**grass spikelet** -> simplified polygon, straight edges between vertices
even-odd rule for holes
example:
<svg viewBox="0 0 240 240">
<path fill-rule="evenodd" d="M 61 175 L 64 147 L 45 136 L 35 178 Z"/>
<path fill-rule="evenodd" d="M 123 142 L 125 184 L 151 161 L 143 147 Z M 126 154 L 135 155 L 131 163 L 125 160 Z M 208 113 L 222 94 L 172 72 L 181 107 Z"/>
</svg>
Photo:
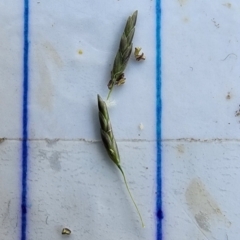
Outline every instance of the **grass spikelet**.
<svg viewBox="0 0 240 240">
<path fill-rule="evenodd" d="M 101 126 L 100 130 L 102 141 L 109 156 L 112 161 L 113 161 L 120 171 L 123 177 L 127 190 L 136 209 L 140 218 L 142 225 L 144 228 L 144 224 L 139 210 L 135 202 L 128 186 L 126 178 L 123 170 L 120 164 L 120 157 L 116 141 L 114 137 L 110 120 L 107 107 L 106 104 L 98 94 L 98 100 L 99 118 L 100 126 Z"/>
<path fill-rule="evenodd" d="M 109 99 L 111 93 L 114 86 L 115 85 L 120 85 L 124 83 L 125 81 L 124 75 L 124 71 L 126 67 L 132 51 L 132 41 L 135 31 L 135 27 L 137 19 L 138 11 L 135 11 L 128 19 L 123 33 L 120 42 L 118 51 L 116 55 L 111 73 L 111 79 L 108 84 L 109 91 L 107 99 Z"/>
</svg>

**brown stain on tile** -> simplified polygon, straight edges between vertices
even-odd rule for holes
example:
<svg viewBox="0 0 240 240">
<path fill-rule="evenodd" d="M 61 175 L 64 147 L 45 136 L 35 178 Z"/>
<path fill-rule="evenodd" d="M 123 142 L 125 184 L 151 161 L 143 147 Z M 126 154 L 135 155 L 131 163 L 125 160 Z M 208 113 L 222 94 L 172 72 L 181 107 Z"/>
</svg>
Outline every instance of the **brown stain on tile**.
<svg viewBox="0 0 240 240">
<path fill-rule="evenodd" d="M 228 3 L 223 4 L 223 6 L 224 6 L 230 9 L 232 6 L 232 4 L 228 2 Z"/>
<path fill-rule="evenodd" d="M 184 153 L 185 151 L 185 149 L 184 144 L 178 144 L 177 147 L 177 151 L 180 153 Z"/>
<path fill-rule="evenodd" d="M 53 78 L 51 73 L 55 71 L 59 71 L 63 66 L 64 65 L 62 60 L 60 56 L 56 50 L 51 43 L 47 42 L 46 42 L 40 46 L 38 47 L 36 55 L 37 55 L 37 59 L 39 74 L 40 79 L 38 87 L 37 96 L 38 101 L 42 108 L 51 111 L 53 107 L 54 93 L 54 81 L 58 80 Z"/>
<path fill-rule="evenodd" d="M 189 22 L 189 18 L 187 17 L 185 17 L 182 19 L 184 23 L 188 23 Z"/>
<path fill-rule="evenodd" d="M 220 228 L 222 224 L 228 228 L 231 224 L 223 214 L 215 199 L 212 196 L 206 189 L 204 185 L 201 181 L 200 179 L 193 179 L 190 183 L 185 193 L 185 196 L 188 207 L 196 222 L 199 227 L 205 232 L 211 232 L 213 227 L 214 229 L 216 222 Z"/>
<path fill-rule="evenodd" d="M 48 55 L 50 60 L 54 62 L 59 68 L 63 67 L 63 62 L 59 54 L 54 46 L 50 42 L 46 42 L 43 45 L 44 50 L 45 48 L 45 54 Z"/>
<path fill-rule="evenodd" d="M 178 0 L 179 3 L 181 7 L 187 4 L 189 0 Z"/>
<path fill-rule="evenodd" d="M 53 94 L 53 86 L 50 72 L 46 63 L 41 56 L 43 54 L 39 54 L 41 55 L 38 55 L 38 65 L 39 73 L 41 81 L 40 81 L 38 86 L 37 97 L 38 101 L 42 108 L 47 110 L 49 111 L 52 109 L 53 105 L 53 98 L 52 100 Z"/>
<path fill-rule="evenodd" d="M 63 155 L 64 151 L 55 151 L 49 150 L 39 149 L 38 154 L 42 160 L 47 160 L 49 161 L 49 165 L 51 169 L 57 172 L 61 171 L 61 163 L 62 153 Z"/>
</svg>

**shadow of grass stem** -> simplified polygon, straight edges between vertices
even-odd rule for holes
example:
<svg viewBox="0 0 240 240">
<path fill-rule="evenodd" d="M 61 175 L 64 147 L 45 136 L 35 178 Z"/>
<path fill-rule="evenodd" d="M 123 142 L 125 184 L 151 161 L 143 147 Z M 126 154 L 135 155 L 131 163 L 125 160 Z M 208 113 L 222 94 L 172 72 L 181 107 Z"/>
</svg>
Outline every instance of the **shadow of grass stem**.
<svg viewBox="0 0 240 240">
<path fill-rule="evenodd" d="M 145 227 L 141 214 L 138 208 L 136 203 L 135 202 L 133 197 L 128 186 L 127 182 L 126 177 L 122 168 L 120 165 L 117 165 L 117 166 L 122 174 L 127 190 L 136 209 L 140 218 L 143 229 Z"/>
</svg>

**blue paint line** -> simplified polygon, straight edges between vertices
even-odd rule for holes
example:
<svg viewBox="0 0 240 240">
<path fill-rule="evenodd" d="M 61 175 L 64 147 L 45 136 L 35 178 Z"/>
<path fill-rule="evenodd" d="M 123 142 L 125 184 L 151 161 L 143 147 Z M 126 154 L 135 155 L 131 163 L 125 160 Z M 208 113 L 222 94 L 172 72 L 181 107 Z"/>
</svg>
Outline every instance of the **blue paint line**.
<svg viewBox="0 0 240 240">
<path fill-rule="evenodd" d="M 29 82 L 28 75 L 29 42 L 29 38 L 28 40 L 29 34 L 29 0 L 24 0 L 24 20 L 23 39 L 24 37 L 23 46 L 23 91 L 22 114 L 22 139 L 23 137 L 22 144 L 22 181 L 21 204 L 21 240 L 26 240 L 27 220 L 27 184 L 28 162 L 28 146 L 27 142 L 28 138 L 28 80 Z"/>
<path fill-rule="evenodd" d="M 161 89 L 161 0 L 156 0 L 156 136 L 157 142 L 156 140 L 157 150 L 157 198 L 156 202 L 157 226 L 157 240 L 162 240 L 162 221 L 163 217 L 162 204 L 162 165 L 161 144 L 161 126 L 162 110 Z"/>
</svg>

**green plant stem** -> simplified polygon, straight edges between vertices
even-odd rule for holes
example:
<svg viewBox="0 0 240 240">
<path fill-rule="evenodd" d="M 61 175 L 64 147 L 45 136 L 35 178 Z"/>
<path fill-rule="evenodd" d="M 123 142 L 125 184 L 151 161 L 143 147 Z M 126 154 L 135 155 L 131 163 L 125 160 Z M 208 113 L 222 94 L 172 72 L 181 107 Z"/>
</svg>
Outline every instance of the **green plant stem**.
<svg viewBox="0 0 240 240">
<path fill-rule="evenodd" d="M 108 94 L 107 99 L 108 100 L 110 96 L 113 89 L 113 87 L 109 90 Z"/>
<path fill-rule="evenodd" d="M 124 172 L 121 167 L 122 166 L 118 165 L 117 166 L 121 172 L 124 179 L 125 184 L 129 194 L 136 209 L 140 218 L 143 229 L 145 227 L 142 217 L 136 203 L 135 202 L 133 197 L 128 186 L 126 178 Z"/>
<path fill-rule="evenodd" d="M 112 84 L 113 84 L 111 88 L 108 93 L 107 100 L 109 99 L 115 84 L 116 80 L 116 74 L 112 80 Z M 118 72 L 117 74 L 119 74 Z"/>
<path fill-rule="evenodd" d="M 108 94 L 107 99 L 108 100 L 110 96 L 113 89 L 113 87 L 109 90 Z"/>
</svg>

